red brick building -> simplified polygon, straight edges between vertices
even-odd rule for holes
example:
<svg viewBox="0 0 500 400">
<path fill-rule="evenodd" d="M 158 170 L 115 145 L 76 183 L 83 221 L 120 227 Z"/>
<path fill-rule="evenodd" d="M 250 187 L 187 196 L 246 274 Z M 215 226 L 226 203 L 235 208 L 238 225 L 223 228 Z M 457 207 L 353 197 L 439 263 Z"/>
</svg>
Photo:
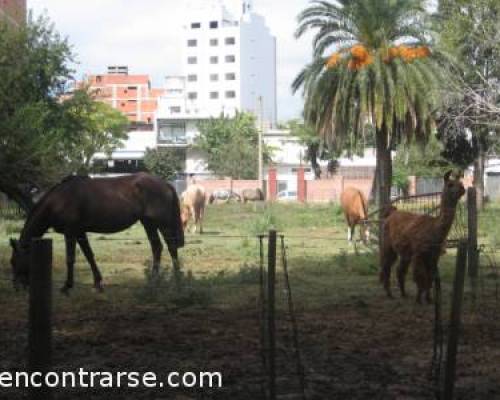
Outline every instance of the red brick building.
<svg viewBox="0 0 500 400">
<path fill-rule="evenodd" d="M 26 20 L 27 10 L 27 0 L 0 0 L 0 21 L 6 19 L 15 25 L 19 25 L 23 24 Z"/>
<path fill-rule="evenodd" d="M 127 66 L 109 66 L 106 74 L 92 75 L 88 77 L 88 83 L 91 89 L 96 95 L 97 99 L 107 103 L 127 116 L 130 121 L 142 125 L 144 124 L 153 126 L 154 121 L 154 117 L 158 104 L 158 99 L 163 92 L 163 89 L 155 89 L 151 87 L 151 81 L 149 75 L 129 75 Z"/>
</svg>

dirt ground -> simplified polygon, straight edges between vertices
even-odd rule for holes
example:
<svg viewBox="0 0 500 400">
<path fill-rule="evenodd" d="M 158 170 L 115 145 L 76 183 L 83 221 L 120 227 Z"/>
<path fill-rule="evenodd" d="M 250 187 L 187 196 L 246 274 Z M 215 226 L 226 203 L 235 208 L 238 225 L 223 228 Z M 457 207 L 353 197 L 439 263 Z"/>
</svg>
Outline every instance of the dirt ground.
<svg viewBox="0 0 500 400">
<path fill-rule="evenodd" d="M 55 303 L 63 303 L 54 320 L 54 371 L 76 371 L 79 367 L 91 371 L 152 371 L 161 376 L 172 371 L 217 371 L 223 373 L 223 388 L 214 390 L 132 389 L 77 389 L 56 393 L 55 399 L 180 399 L 264 399 L 264 378 L 260 348 L 259 310 L 256 297 L 250 299 L 247 305 L 237 310 L 213 306 L 207 309 L 195 307 L 182 308 L 153 305 L 116 306 L 113 302 L 100 299 L 96 293 L 80 293 L 75 296 L 88 296 L 93 306 L 71 311 L 71 298 L 55 295 Z M 338 305 L 297 312 L 300 334 L 300 348 L 305 371 L 308 399 L 433 399 L 433 389 L 429 374 L 432 354 L 433 306 L 415 306 L 411 300 L 389 300 L 379 294 L 369 303 L 358 297 Z M 500 325 L 484 307 L 482 313 L 465 313 L 457 371 L 457 399 L 500 399 Z M 27 345 L 24 297 L 18 296 L 11 310 L 2 296 L 0 324 L 1 371 L 23 370 Z M 278 392 L 283 399 L 293 399 L 299 388 L 289 319 L 280 311 L 278 322 Z M 1 399 L 22 399 L 24 394 L 18 390 L 1 390 Z"/>
</svg>

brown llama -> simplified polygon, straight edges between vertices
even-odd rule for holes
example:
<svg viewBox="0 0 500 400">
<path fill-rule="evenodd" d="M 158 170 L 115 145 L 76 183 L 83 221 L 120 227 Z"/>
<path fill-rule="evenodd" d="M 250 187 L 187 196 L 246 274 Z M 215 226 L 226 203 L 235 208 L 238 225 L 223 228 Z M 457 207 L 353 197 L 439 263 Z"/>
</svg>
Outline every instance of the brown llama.
<svg viewBox="0 0 500 400">
<path fill-rule="evenodd" d="M 394 207 L 389 208 L 383 229 L 383 247 L 381 257 L 381 272 L 380 277 L 388 296 L 392 297 L 390 283 L 391 267 L 399 255 L 399 263 L 397 274 L 401 295 L 406 298 L 405 285 L 405 280 L 409 265 L 412 264 L 413 276 L 418 290 L 416 301 L 420 304 L 424 293 L 428 303 L 432 302 L 430 291 L 432 287 L 433 275 L 447 237 L 454 220 L 458 201 L 465 193 L 464 187 L 459 177 L 451 178 L 452 171 L 448 171 L 444 176 L 444 185 L 441 197 L 440 211 L 439 216 L 420 215 L 398 210 Z"/>
</svg>

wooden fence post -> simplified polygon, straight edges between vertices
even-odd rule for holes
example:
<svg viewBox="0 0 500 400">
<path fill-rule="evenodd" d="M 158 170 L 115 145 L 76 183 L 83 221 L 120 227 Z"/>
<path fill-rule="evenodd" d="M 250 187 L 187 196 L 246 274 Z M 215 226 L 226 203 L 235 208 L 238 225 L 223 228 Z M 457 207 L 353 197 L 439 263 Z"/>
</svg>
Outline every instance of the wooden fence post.
<svg viewBox="0 0 500 400">
<path fill-rule="evenodd" d="M 456 375 L 456 361 L 458 342 L 461 326 L 461 311 L 463 298 L 465 278 L 466 260 L 468 247 L 466 242 L 462 240 L 459 244 L 456 262 L 456 268 L 453 292 L 452 306 L 449 329 L 446 363 L 444 386 L 444 400 L 453 400 L 454 390 Z"/>
<path fill-rule="evenodd" d="M 36 372 L 41 373 L 44 379 L 46 373 L 50 371 L 52 355 L 52 240 L 48 239 L 36 239 L 32 241 L 30 249 L 30 273 L 29 296 L 28 353 L 29 351 L 28 364 L 28 369 L 30 373 Z M 48 400 L 52 398 L 50 389 L 47 386 L 43 385 L 39 388 L 30 387 L 30 400 Z"/>
<path fill-rule="evenodd" d="M 275 291 L 276 269 L 277 232 L 274 230 L 269 230 L 268 247 L 268 309 L 267 317 L 268 329 L 268 355 L 269 377 L 269 400 L 276 400 L 276 362 L 275 364 L 276 350 L 275 323 Z"/>
<path fill-rule="evenodd" d="M 473 301 L 475 301 L 477 294 L 477 286 L 479 263 L 478 244 L 477 233 L 478 235 L 477 212 L 477 195 L 475 187 L 470 187 L 467 191 L 467 207 L 468 229 L 467 251 L 468 257 L 468 273 L 470 281 Z"/>
</svg>

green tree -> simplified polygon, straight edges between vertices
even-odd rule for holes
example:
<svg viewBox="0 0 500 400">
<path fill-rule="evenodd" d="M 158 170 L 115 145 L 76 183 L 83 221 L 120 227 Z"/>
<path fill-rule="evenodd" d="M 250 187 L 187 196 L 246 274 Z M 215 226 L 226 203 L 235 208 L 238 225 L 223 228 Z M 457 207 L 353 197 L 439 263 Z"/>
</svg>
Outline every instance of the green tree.
<svg viewBox="0 0 500 400">
<path fill-rule="evenodd" d="M 185 156 L 182 152 L 174 148 L 158 148 L 154 149 L 147 149 L 144 158 L 144 164 L 147 170 L 153 174 L 162 178 L 167 181 L 173 180 L 178 174 L 184 170 Z"/>
<path fill-rule="evenodd" d="M 195 146 L 207 154 L 207 163 L 208 169 L 220 176 L 230 176 L 235 178 L 248 179 L 255 179 L 257 175 L 258 159 L 258 132 L 255 118 L 252 114 L 237 112 L 234 117 L 230 117 L 223 114 L 218 118 L 211 118 L 208 120 L 200 122 L 198 126 L 200 133 L 195 142 Z M 264 158 L 269 160 L 270 150 L 266 146 L 263 146 Z"/>
<path fill-rule="evenodd" d="M 398 147 L 394 161 L 394 166 L 393 181 L 394 185 L 404 192 L 406 192 L 408 185 L 408 178 L 411 176 L 426 177 L 431 178 L 442 177 L 446 171 L 458 167 L 446 159 L 443 155 L 445 149 L 442 143 L 434 137 L 431 137 L 425 147 L 417 143 L 413 143 L 409 145 L 403 144 Z"/>
<path fill-rule="evenodd" d="M 56 182 L 63 176 L 71 173 L 89 171 L 92 155 L 100 151 L 111 152 L 125 136 L 126 119 L 104 104 L 96 102 L 81 89 L 70 95 L 66 94 L 70 82 L 74 81 L 69 64 L 74 60 L 68 42 L 60 37 L 48 20 L 44 17 L 34 20 L 30 17 L 26 25 L 15 29 L 7 24 L 0 24 L 0 189 L 25 209 L 29 209 L 33 203 L 27 188 L 34 186 L 45 188 Z"/>
<path fill-rule="evenodd" d="M 313 127 L 301 121 L 293 120 L 288 123 L 288 127 L 291 131 L 291 135 L 298 137 L 302 145 L 306 147 L 306 151 L 304 155 L 304 158 L 311 163 L 312 170 L 314 171 L 316 179 L 321 178 L 321 169 L 319 164 L 319 160 L 335 163 L 339 156 L 339 152 L 333 151 L 323 144 L 321 138 Z"/>
<path fill-rule="evenodd" d="M 429 40 L 433 36 L 422 0 L 340 0 L 332 2 L 316 0 L 299 15 L 299 24 L 296 34 L 299 38 L 308 31 L 315 30 L 313 61 L 302 70 L 293 83 L 294 92 L 302 88 L 305 99 L 304 111 L 306 120 L 315 126 L 319 133 L 331 147 L 342 148 L 346 142 L 355 142 L 367 134 L 367 123 L 374 126 L 377 156 L 377 202 L 381 208 L 389 202 L 392 173 L 391 151 L 401 139 L 425 142 L 434 130 L 433 112 L 438 100 L 438 89 L 445 78 L 444 71 L 439 64 L 447 58 L 433 48 Z M 336 51 L 331 53 L 333 47 Z"/>
<path fill-rule="evenodd" d="M 498 144 L 498 130 L 500 120 L 498 112 L 492 112 L 491 107 L 487 107 L 488 102 L 498 105 L 499 100 L 498 89 L 498 82 L 500 78 L 500 18 L 500 0 L 440 0 L 438 9 L 437 24 L 440 28 L 441 45 L 456 57 L 462 66 L 462 73 L 458 75 L 453 90 L 448 91 L 447 103 L 439 125 L 441 137 L 452 144 L 458 144 L 460 149 L 465 144 L 463 140 L 472 134 L 472 138 L 469 140 L 470 148 L 476 152 L 474 163 L 474 184 L 478 192 L 478 205 L 482 208 L 484 193 L 484 170 L 487 151 Z"/>
<path fill-rule="evenodd" d="M 107 104 L 95 100 L 87 88 L 77 89 L 67 100 L 62 103 L 62 119 L 65 123 L 64 130 L 73 132 L 69 140 L 64 141 L 63 146 L 66 150 L 67 158 L 71 165 L 71 169 L 79 173 L 87 173 L 92 171 L 92 157 L 99 152 L 104 152 L 109 156 L 114 150 L 122 145 L 122 141 L 127 139 L 127 129 L 129 125 L 129 121 L 124 115 Z"/>
<path fill-rule="evenodd" d="M 60 37 L 46 19 L 42 18 L 35 21 L 30 19 L 24 27 L 14 28 L 7 24 L 0 24 L 0 189 L 27 210 L 32 204 L 30 196 L 23 188 L 29 185 L 42 185 L 50 183 L 58 175 L 67 172 L 62 141 L 68 139 L 65 132 L 60 125 L 61 107 L 58 97 L 64 92 L 67 82 L 72 78 L 69 64 L 72 60 L 72 54 L 66 40 Z"/>
</svg>

